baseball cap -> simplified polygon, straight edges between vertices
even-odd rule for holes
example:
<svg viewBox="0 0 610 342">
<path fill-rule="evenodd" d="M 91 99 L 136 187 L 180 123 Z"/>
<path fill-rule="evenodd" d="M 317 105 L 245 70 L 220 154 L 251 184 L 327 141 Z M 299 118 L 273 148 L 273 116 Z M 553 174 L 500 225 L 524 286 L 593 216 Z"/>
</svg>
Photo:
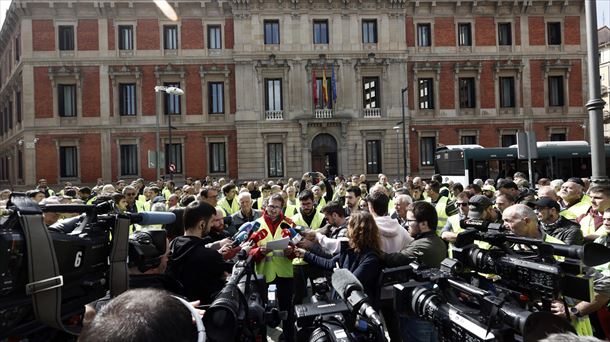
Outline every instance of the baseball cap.
<svg viewBox="0 0 610 342">
<path fill-rule="evenodd" d="M 560 207 L 559 203 L 547 197 L 542 197 L 535 202 L 534 203 L 536 207 L 547 208 L 555 208 L 558 212 L 560 211 Z"/>
<path fill-rule="evenodd" d="M 166 200 L 164 196 L 157 196 L 153 198 L 152 202 L 153 204 L 156 203 L 164 203 Z"/>
<path fill-rule="evenodd" d="M 468 218 L 473 219 L 479 219 L 484 211 L 489 207 L 493 205 L 493 202 L 487 197 L 483 195 L 476 195 L 471 197 L 469 201 L 469 205 Z"/>
</svg>

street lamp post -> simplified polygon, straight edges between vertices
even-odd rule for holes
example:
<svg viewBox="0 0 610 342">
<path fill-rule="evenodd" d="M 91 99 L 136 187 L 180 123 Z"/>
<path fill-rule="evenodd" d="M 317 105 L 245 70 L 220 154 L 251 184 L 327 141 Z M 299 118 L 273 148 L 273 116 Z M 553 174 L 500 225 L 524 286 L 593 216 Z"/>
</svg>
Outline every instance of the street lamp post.
<svg viewBox="0 0 610 342">
<path fill-rule="evenodd" d="M 591 168 L 592 174 L 591 178 L 592 182 L 600 184 L 608 184 L 608 180 L 605 167 L 604 139 L 603 130 L 603 108 L 605 104 L 601 97 L 598 46 L 596 8 L 595 1 L 587 0 L 583 4 L 585 4 L 587 53 L 589 100 L 586 104 L 589 116 L 589 123 L 591 154 Z"/>
<path fill-rule="evenodd" d="M 159 112 L 157 109 L 156 122 L 156 161 L 155 159 L 156 166 L 156 171 L 157 179 L 161 178 L 160 177 L 160 133 Z M 169 163 L 171 163 L 171 152 L 172 134 L 171 117 L 174 113 L 173 112 L 174 106 L 168 106 L 170 109 L 170 113 L 167 114 L 168 118 L 168 125 L 169 137 L 168 148 L 166 152 L 167 156 L 167 160 L 168 168 L 169 170 Z M 178 87 L 168 86 L 155 86 L 155 92 L 159 93 L 164 92 L 170 95 L 180 96 L 184 95 L 184 91 Z M 173 171 L 168 170 L 170 175 L 170 179 L 173 179 Z"/>
<path fill-rule="evenodd" d="M 402 89 L 401 90 L 401 102 L 402 124 L 402 129 L 403 151 L 403 182 L 406 178 L 407 174 L 407 157 L 406 130 L 405 107 L 405 94 L 408 90 L 408 86 Z"/>
<path fill-rule="evenodd" d="M 396 144 L 397 151 L 399 150 L 400 146 L 399 134 L 400 126 L 397 125 L 392 128 L 395 130 L 396 136 L 396 140 L 397 146 Z M 396 166 L 397 178 L 400 179 L 400 170 L 399 159 L 397 155 L 396 158 Z"/>
</svg>

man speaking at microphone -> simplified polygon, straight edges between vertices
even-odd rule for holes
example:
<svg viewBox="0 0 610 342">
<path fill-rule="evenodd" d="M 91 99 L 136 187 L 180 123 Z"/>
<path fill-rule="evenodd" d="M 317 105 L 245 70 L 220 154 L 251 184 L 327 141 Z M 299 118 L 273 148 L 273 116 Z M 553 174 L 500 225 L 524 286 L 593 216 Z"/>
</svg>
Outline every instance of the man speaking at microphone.
<svg viewBox="0 0 610 342">
<path fill-rule="evenodd" d="M 283 197 L 277 193 L 268 198 L 266 207 L 262 217 L 254 221 L 260 223 L 260 227 L 256 233 L 252 236 L 252 240 L 256 243 L 249 253 L 253 258 L 256 274 L 264 276 L 267 285 L 273 283 L 277 285 L 277 295 L 279 310 L 288 312 L 287 319 L 282 322 L 284 341 L 294 341 L 294 312 L 292 301 L 294 292 L 292 259 L 295 257 L 294 250 L 291 246 L 283 250 L 271 250 L 267 248 L 267 243 L 276 240 L 280 240 L 291 235 L 288 229 L 295 224 L 283 215 L 282 210 L 284 203 Z"/>
</svg>

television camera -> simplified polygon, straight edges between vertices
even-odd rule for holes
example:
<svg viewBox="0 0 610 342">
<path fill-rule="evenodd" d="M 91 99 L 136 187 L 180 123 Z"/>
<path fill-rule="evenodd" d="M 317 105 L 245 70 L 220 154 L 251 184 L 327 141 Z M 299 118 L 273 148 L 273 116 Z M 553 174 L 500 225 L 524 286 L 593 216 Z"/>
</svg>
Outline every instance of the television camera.
<svg viewBox="0 0 610 342">
<path fill-rule="evenodd" d="M 298 341 L 309 341 L 313 342 L 330 341 L 385 341 L 384 328 L 381 319 L 371 305 L 368 298 L 364 293 L 363 286 L 349 270 L 343 269 L 336 269 L 332 276 L 332 287 L 341 299 L 331 299 L 327 294 L 330 288 L 325 277 L 314 280 L 314 289 L 313 304 L 296 305 L 296 321 L 298 333 Z"/>
<path fill-rule="evenodd" d="M 127 262 L 129 225 L 134 223 L 149 224 L 163 224 L 175 221 L 174 213 L 156 213 L 120 214 L 116 212 L 112 201 L 102 203 L 96 206 L 88 205 L 48 205 L 42 207 L 22 193 L 13 193 L 8 201 L 6 214 L 0 222 L 0 315 L 0 338 L 11 337 L 25 337 L 40 332 L 47 326 L 77 335 L 81 331 L 77 324 L 65 324 L 70 319 L 83 314 L 85 304 L 105 296 L 108 290 L 114 297 L 128 289 Z M 81 214 L 60 224 L 47 227 L 43 220 L 43 212 L 74 213 Z"/>
<path fill-rule="evenodd" d="M 219 293 L 206 311 L 203 321 L 208 339 L 212 341 L 257 341 L 261 339 L 266 339 L 267 327 L 275 327 L 279 325 L 280 321 L 286 319 L 287 313 L 279 311 L 274 300 L 275 294 L 273 285 L 269 286 L 270 294 L 265 291 L 265 281 L 263 277 L 256 277 L 251 256 L 247 256 L 246 250 L 242 250 L 238 256 L 238 262 L 234 265 L 232 273 L 225 286 Z"/>
</svg>

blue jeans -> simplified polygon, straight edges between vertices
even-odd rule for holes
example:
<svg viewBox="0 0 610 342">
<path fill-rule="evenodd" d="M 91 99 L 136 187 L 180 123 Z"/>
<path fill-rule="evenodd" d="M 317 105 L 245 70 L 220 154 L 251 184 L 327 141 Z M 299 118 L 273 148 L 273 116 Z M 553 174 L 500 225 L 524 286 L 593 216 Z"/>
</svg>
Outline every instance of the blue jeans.
<svg viewBox="0 0 610 342">
<path fill-rule="evenodd" d="M 432 323 L 415 317 L 405 316 L 400 316 L 400 327 L 402 339 L 403 342 L 434 342 L 438 341 L 438 335 L 436 329 Z"/>
</svg>

